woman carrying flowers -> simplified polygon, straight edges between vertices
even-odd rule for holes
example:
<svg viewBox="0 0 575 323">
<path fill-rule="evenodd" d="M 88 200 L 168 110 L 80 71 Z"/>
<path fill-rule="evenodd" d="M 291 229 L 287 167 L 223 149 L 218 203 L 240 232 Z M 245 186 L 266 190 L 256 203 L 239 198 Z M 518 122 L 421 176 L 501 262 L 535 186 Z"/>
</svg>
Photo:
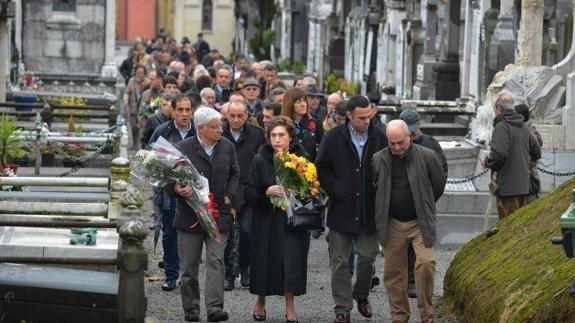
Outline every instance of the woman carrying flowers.
<svg viewBox="0 0 575 323">
<path fill-rule="evenodd" d="M 324 132 L 322 124 L 323 119 L 319 121 L 313 118 L 310 114 L 310 110 L 307 96 L 305 92 L 299 88 L 293 87 L 288 90 L 285 94 L 282 107 L 281 115 L 292 119 L 295 126 L 295 140 L 302 145 L 307 153 L 310 157 L 312 162 L 314 161 L 317 154 L 317 151 L 322 139 Z"/>
<path fill-rule="evenodd" d="M 266 295 L 284 295 L 286 302 L 286 322 L 297 322 L 296 314 L 294 306 L 294 297 L 305 294 L 307 279 L 307 262 L 310 240 L 309 232 L 292 230 L 286 227 L 287 215 L 283 208 L 272 205 L 272 200 L 283 197 L 286 190 L 275 182 L 278 175 L 274 162 L 288 151 L 296 156 L 308 158 L 303 147 L 296 142 L 294 123 L 288 118 L 280 116 L 273 119 L 266 132 L 267 142 L 260 149 L 253 162 L 249 181 L 245 192 L 246 198 L 254 207 L 254 221 L 252 230 L 250 264 L 250 292 L 257 295 L 253 316 L 256 321 L 262 321 L 266 319 Z"/>
</svg>

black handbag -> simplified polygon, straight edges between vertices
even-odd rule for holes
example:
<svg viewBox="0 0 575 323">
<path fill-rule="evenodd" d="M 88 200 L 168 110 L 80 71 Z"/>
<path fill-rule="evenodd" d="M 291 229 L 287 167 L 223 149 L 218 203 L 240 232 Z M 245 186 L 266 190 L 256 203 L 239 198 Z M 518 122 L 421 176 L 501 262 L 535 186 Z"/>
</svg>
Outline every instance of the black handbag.
<svg viewBox="0 0 575 323">
<path fill-rule="evenodd" d="M 308 230 L 313 231 L 318 231 L 323 229 L 323 222 L 321 216 L 323 207 L 318 199 L 313 199 L 303 202 L 292 196 L 289 200 L 288 207 L 286 212 L 287 216 L 287 227 L 292 230 L 304 231 Z"/>
</svg>

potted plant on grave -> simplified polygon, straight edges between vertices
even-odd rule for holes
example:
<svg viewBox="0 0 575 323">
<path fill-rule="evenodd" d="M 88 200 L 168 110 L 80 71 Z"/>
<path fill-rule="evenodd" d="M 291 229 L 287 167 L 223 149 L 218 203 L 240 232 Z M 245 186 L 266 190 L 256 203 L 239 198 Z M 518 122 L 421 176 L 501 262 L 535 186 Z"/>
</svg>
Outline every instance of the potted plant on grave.
<svg viewBox="0 0 575 323">
<path fill-rule="evenodd" d="M 47 143 L 45 144 L 41 144 L 40 146 L 41 160 L 41 166 L 46 167 L 54 167 L 55 165 L 55 157 L 56 151 L 55 147 L 50 144 L 51 143 Z"/>
<path fill-rule="evenodd" d="M 63 156 L 64 154 L 63 163 L 64 167 L 74 167 L 81 166 L 84 161 L 84 157 L 86 152 L 86 146 L 84 143 L 72 142 L 64 145 L 63 150 Z M 73 116 L 70 116 L 67 129 L 68 135 L 73 135 L 81 133 L 81 128 L 76 126 Z"/>
<path fill-rule="evenodd" d="M 24 152 L 23 156 L 21 157 L 12 158 L 10 159 L 12 163 L 17 165 L 21 167 L 27 167 L 33 165 L 36 156 L 35 155 L 35 145 L 31 142 L 27 141 L 22 143 L 21 147 Z"/>
<path fill-rule="evenodd" d="M 17 123 L 4 114 L 0 119 L 0 176 L 12 176 L 16 174 L 17 170 L 17 165 L 8 163 L 8 161 L 23 157 L 25 155 L 25 151 L 22 147 L 23 142 L 18 137 Z"/>
</svg>

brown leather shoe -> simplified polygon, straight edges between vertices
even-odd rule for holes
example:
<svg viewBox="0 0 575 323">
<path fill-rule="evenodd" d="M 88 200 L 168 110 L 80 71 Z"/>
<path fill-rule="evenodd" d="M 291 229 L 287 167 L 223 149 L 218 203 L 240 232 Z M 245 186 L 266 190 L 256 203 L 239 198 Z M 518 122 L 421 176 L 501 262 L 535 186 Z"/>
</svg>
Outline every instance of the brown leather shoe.
<svg viewBox="0 0 575 323">
<path fill-rule="evenodd" d="M 363 317 L 367 318 L 371 318 L 372 316 L 372 309 L 370 304 L 367 298 L 363 298 L 359 299 L 358 297 L 357 302 L 357 308 L 359 312 Z"/>
<path fill-rule="evenodd" d="M 349 315 L 341 314 L 337 314 L 335 319 L 334 322 L 335 323 L 350 323 L 350 317 Z"/>
</svg>

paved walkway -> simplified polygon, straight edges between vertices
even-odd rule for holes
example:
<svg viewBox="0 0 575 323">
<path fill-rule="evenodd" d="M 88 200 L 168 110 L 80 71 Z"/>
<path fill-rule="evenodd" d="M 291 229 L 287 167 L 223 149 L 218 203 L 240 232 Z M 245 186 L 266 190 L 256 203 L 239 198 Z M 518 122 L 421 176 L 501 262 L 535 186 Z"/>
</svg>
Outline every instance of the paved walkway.
<svg viewBox="0 0 575 323">
<path fill-rule="evenodd" d="M 296 298 L 296 309 L 300 322 L 333 322 L 333 300 L 331 294 L 329 259 L 327 253 L 327 244 L 323 235 L 319 240 L 312 239 L 309 257 L 309 263 L 307 291 L 306 295 Z M 148 315 L 156 317 L 162 322 L 183 322 L 183 311 L 181 307 L 179 288 L 171 292 L 162 292 L 160 286 L 163 281 L 146 282 L 148 302 Z M 231 292 L 226 292 L 224 309 L 230 314 L 230 322 L 253 322 L 252 315 L 255 298 L 246 288 L 240 287 Z M 370 298 L 374 311 L 372 322 L 386 322 L 391 321 L 386 293 L 382 285 L 373 288 Z M 443 278 L 450 262 L 455 254 L 455 250 L 440 249 L 436 251 L 437 269 L 435 295 L 440 296 L 443 290 Z M 267 304 L 268 322 L 284 322 L 284 302 L 282 296 L 268 297 Z M 158 243 L 158 249 L 155 255 L 151 251 L 151 236 L 150 234 L 147 245 L 150 257 L 149 275 L 163 279 L 163 272 L 156 266 L 161 258 L 161 242 Z M 377 275 L 381 278 L 383 269 L 383 258 L 378 256 L 376 266 Z M 355 309 L 352 313 L 352 322 L 366 322 Z M 412 322 L 417 322 L 418 318 L 416 307 L 416 301 L 412 300 Z M 201 320 L 206 322 L 206 317 L 202 290 L 201 313 Z M 204 285 L 205 267 L 202 265 L 200 273 L 200 285 L 203 289 Z M 438 321 L 450 322 L 449 318 Z M 239 279 L 236 283 L 236 287 L 240 286 Z"/>
</svg>

